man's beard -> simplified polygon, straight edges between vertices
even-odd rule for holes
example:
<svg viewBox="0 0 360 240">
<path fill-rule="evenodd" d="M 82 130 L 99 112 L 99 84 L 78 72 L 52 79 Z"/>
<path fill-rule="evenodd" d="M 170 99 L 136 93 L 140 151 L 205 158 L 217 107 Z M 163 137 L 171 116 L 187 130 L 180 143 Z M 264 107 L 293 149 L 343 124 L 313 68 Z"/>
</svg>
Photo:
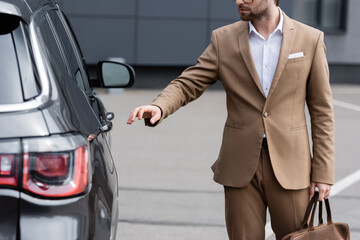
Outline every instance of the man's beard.
<svg viewBox="0 0 360 240">
<path fill-rule="evenodd" d="M 240 16 L 241 20 L 246 21 L 251 21 L 253 22 L 254 20 L 261 19 L 263 17 L 268 15 L 269 11 L 269 10 L 267 6 L 266 8 L 262 10 L 259 12 L 255 12 L 255 13 L 251 10 L 249 8 L 250 12 L 249 14 L 241 14 L 240 12 Z"/>
</svg>

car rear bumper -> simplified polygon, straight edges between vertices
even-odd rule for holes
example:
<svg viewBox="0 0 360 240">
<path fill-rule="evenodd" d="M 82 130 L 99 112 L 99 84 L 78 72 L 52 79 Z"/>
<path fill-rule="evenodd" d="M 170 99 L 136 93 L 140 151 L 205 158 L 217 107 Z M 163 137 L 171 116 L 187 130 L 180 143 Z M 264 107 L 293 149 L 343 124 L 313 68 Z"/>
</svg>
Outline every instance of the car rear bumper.
<svg viewBox="0 0 360 240">
<path fill-rule="evenodd" d="M 118 216 L 117 198 L 113 201 L 111 206 L 105 203 L 103 194 L 99 194 L 99 189 L 96 190 L 90 187 L 91 191 L 83 195 L 66 199 L 41 199 L 16 190 L 8 189 L 0 189 L 0 239 L 13 240 L 19 239 L 34 240 L 63 240 L 114 239 L 115 237 Z"/>
<path fill-rule="evenodd" d="M 19 231 L 21 239 L 35 239 L 39 240 L 46 239 L 58 240 L 69 239 L 91 239 L 91 234 L 92 230 L 90 227 L 91 212 L 90 207 L 89 196 L 88 194 L 70 199 L 54 200 L 44 199 L 39 199 L 21 192 L 20 203 L 20 208 L 21 210 L 19 218 L 20 227 Z"/>
</svg>

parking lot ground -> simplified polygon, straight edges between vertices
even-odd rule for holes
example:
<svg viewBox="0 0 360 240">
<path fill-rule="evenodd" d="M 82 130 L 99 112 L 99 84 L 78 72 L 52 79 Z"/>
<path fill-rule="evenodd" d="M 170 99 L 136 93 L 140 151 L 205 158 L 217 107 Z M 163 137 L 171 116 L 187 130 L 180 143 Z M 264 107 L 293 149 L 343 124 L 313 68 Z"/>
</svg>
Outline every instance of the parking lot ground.
<svg viewBox="0 0 360 240">
<path fill-rule="evenodd" d="M 217 157 L 221 142 L 222 132 L 226 117 L 225 100 L 225 93 L 220 90 L 209 90 L 196 101 L 183 108 L 154 128 L 145 128 L 143 121 L 138 121 L 131 126 L 125 124 L 131 109 L 137 106 L 150 103 L 158 94 L 160 90 L 127 90 L 120 94 L 99 93 L 109 111 L 115 112 L 114 128 L 112 135 L 112 147 L 113 155 L 119 176 L 120 196 L 120 210 L 117 240 L 197 240 L 201 239 L 212 240 L 223 240 L 227 239 L 224 216 L 224 204 L 223 187 L 212 181 L 212 172 L 210 167 Z M 334 104 L 336 127 L 336 166 L 335 181 L 338 182 L 360 169 L 360 149 L 359 145 L 360 127 L 360 85 L 333 85 Z M 350 226 L 352 239 L 360 239 L 360 181 L 355 181 L 330 199 L 334 222 L 347 222 Z M 275 238 L 271 236 L 267 240 Z"/>
</svg>

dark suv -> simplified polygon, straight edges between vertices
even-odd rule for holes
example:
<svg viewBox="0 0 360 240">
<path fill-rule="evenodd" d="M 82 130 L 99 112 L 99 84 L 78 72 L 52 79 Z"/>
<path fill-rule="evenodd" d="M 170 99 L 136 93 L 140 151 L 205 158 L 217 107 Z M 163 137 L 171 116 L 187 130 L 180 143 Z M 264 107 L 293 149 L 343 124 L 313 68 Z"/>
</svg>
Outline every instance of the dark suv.
<svg viewBox="0 0 360 240">
<path fill-rule="evenodd" d="M 98 79 L 89 81 L 83 58 L 65 16 L 54 2 L 43 0 L 0 0 L 0 188 L 0 239 L 44 239 L 48 240 L 81 239 L 115 239 L 118 216 L 118 191 L 117 174 L 109 147 L 109 133 L 114 115 L 106 110 L 92 87 L 130 87 L 135 79 L 132 68 L 125 64 L 110 62 L 99 62 Z M 87 137 L 92 134 L 98 135 L 93 141 L 89 142 Z"/>
</svg>

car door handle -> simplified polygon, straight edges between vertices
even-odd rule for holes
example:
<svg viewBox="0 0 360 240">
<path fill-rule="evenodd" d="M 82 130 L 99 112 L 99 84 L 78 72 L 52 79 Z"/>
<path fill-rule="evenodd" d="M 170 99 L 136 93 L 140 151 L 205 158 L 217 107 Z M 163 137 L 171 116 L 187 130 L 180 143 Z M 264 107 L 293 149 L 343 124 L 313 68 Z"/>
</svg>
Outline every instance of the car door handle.
<svg viewBox="0 0 360 240">
<path fill-rule="evenodd" d="M 88 137 L 88 141 L 90 142 L 94 140 L 100 133 L 104 132 L 108 132 L 112 130 L 113 125 L 111 121 L 105 121 L 103 125 L 95 130 L 94 133 L 90 134 Z"/>
<path fill-rule="evenodd" d="M 112 112 L 107 112 L 106 115 L 106 119 L 109 121 L 113 120 L 115 118 L 115 114 Z"/>
<path fill-rule="evenodd" d="M 100 126 L 101 132 L 107 132 L 111 130 L 112 130 L 113 125 L 111 121 L 106 121 L 102 126 L 101 128 Z"/>
</svg>

